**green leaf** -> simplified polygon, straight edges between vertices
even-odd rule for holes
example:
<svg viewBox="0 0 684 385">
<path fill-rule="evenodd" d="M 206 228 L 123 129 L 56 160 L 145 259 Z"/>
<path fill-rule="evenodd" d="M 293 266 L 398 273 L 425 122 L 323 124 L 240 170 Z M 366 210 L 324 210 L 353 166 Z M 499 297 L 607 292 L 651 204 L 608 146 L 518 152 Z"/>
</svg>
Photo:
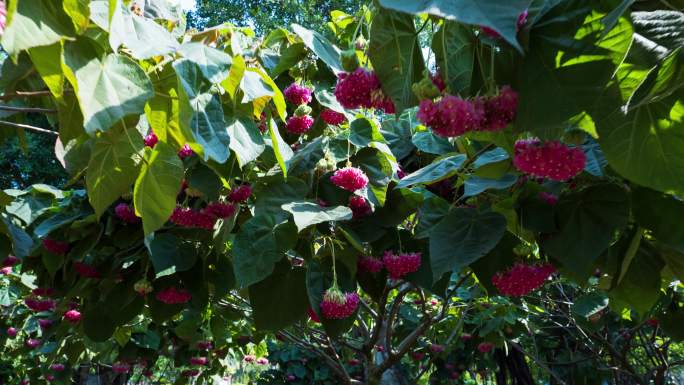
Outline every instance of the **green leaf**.
<svg viewBox="0 0 684 385">
<path fill-rule="evenodd" d="M 29 256 L 34 245 L 34 243 L 30 235 L 21 228 L 17 226 L 8 219 L 0 216 L 0 233 L 4 233 L 10 238 L 12 245 L 12 254 L 19 258 L 24 258 Z"/>
<path fill-rule="evenodd" d="M 414 134 L 411 140 L 412 142 L 420 151 L 431 154 L 442 155 L 454 151 L 454 146 L 445 138 L 437 136 L 430 131 L 422 131 Z"/>
<path fill-rule="evenodd" d="M 613 184 L 598 184 L 570 194 L 561 196 L 555 210 L 559 230 L 543 239 L 540 243 L 544 251 L 561 262 L 564 268 L 573 274 L 578 280 L 583 281 L 592 273 L 595 260 L 609 247 L 615 232 L 625 226 L 629 217 L 629 199 L 625 190 L 620 186 Z"/>
<path fill-rule="evenodd" d="M 77 33 L 81 34 L 85 32 L 89 25 L 90 21 L 90 9 L 88 0 L 63 0 L 63 8 L 67 15 L 70 17 L 75 29 Z"/>
<path fill-rule="evenodd" d="M 183 176 L 183 165 L 175 150 L 165 143 L 159 141 L 154 149 L 145 148 L 145 157 L 141 171 L 135 183 L 134 194 L 135 213 L 143 219 L 143 227 L 145 234 L 149 234 L 162 227 L 170 217 L 176 205 L 176 197 L 179 190 Z"/>
<path fill-rule="evenodd" d="M 418 124 L 415 117 L 417 109 L 407 109 L 396 119 L 383 119 L 381 127 L 381 133 L 388 143 L 394 156 L 398 159 L 402 159 L 409 155 L 415 148 L 414 144 L 412 142 L 412 127 Z"/>
<path fill-rule="evenodd" d="M 190 242 L 181 240 L 169 233 L 154 234 L 151 238 L 144 239 L 150 253 L 150 258 L 156 274 L 156 278 L 191 269 L 194 265 L 197 259 L 197 252 L 194 245 Z"/>
<path fill-rule="evenodd" d="M 96 342 L 103 342 L 109 340 L 114 333 L 116 326 L 114 320 L 109 316 L 110 312 L 104 311 L 102 310 L 108 306 L 104 303 L 100 303 L 88 308 L 83 312 L 83 316 L 81 321 L 85 335 L 92 340 Z"/>
<path fill-rule="evenodd" d="M 204 151 L 204 160 L 212 159 L 219 163 L 223 163 L 228 159 L 230 140 L 224 119 L 224 113 L 219 96 L 209 92 L 211 84 L 206 81 L 199 66 L 185 58 L 174 62 L 173 66 L 178 76 L 180 86 L 180 117 L 182 126 L 189 126 L 195 139 L 202 147 Z"/>
<path fill-rule="evenodd" d="M 684 310 L 679 308 L 674 310 L 668 309 L 666 313 L 659 316 L 660 326 L 663 330 L 665 334 L 672 338 L 674 341 L 679 342 L 684 341 L 684 330 L 681 326 L 684 321 Z"/>
<path fill-rule="evenodd" d="M 57 99 L 61 99 L 63 92 L 65 77 L 62 71 L 61 63 L 62 47 L 61 43 L 57 43 L 47 46 L 34 47 L 28 50 L 31 60 L 41 77 L 52 93 Z"/>
<path fill-rule="evenodd" d="M 380 0 L 380 5 L 400 11 L 414 14 L 425 13 L 466 24 L 489 27 L 497 32 L 510 44 L 520 51 L 523 51 L 517 41 L 517 19 L 520 13 L 526 10 L 530 2 L 526 0 L 512 0 L 503 2 L 496 0 L 438 0 L 428 1 Z"/>
<path fill-rule="evenodd" d="M 323 36 L 317 32 L 305 28 L 297 24 L 292 24 L 291 28 L 302 40 L 304 44 L 326 64 L 330 67 L 335 74 L 342 72 L 344 72 L 341 66 L 340 57 L 340 50 L 332 44 Z"/>
<path fill-rule="evenodd" d="M 180 124 L 180 105 L 178 85 L 178 80 L 172 65 L 167 65 L 160 71 L 151 74 L 151 78 L 154 85 L 155 94 L 147 103 L 145 107 L 145 115 L 150 126 L 160 140 L 175 145 L 178 149 L 185 144 L 194 141 L 192 133 L 189 126 Z"/>
<path fill-rule="evenodd" d="M 140 160 L 144 146 L 141 136 L 135 129 L 126 130 L 122 128 L 104 133 L 98 136 L 93 145 L 91 158 L 87 168 L 86 179 L 89 200 L 98 217 L 116 200 L 123 195 L 131 192 L 131 186 L 135 181 L 138 175 Z"/>
<path fill-rule="evenodd" d="M 109 53 L 103 60 L 93 56 L 83 54 L 87 50 L 82 43 L 66 43 L 64 51 L 65 63 L 74 73 L 77 84 L 74 85 L 84 118 L 84 127 L 88 133 L 93 134 L 97 131 L 105 131 L 126 116 L 143 114 L 146 100 L 155 94 L 150 80 L 140 66 L 124 56 Z"/>
<path fill-rule="evenodd" d="M 295 267 L 293 268 L 289 262 L 280 263 L 272 275 L 260 282 L 249 286 L 249 299 L 252 307 L 255 326 L 258 330 L 276 331 L 286 328 L 305 316 L 308 305 L 307 293 L 305 283 L 306 269 Z"/>
<path fill-rule="evenodd" d="M 219 193 L 223 187 L 223 183 L 217 174 L 208 167 L 201 163 L 197 163 L 192 168 L 188 170 L 186 177 L 189 187 L 190 187 L 199 191 L 204 195 L 203 198 L 207 201 L 216 201 L 219 197 Z"/>
<path fill-rule="evenodd" d="M 277 262 L 284 257 L 286 251 L 294 247 L 297 241 L 297 229 L 293 222 L 279 220 L 275 215 L 257 215 L 244 223 L 235 238 L 232 251 L 234 256 L 234 266 L 237 283 L 239 287 L 246 287 L 261 281 L 271 275 Z"/>
<path fill-rule="evenodd" d="M 398 114 L 407 108 L 418 105 L 418 100 L 412 90 L 412 85 L 422 78 L 425 69 L 424 62 L 412 16 L 388 10 L 383 10 L 375 15 L 371 28 L 368 56 L 379 79 L 384 93 L 390 97 L 394 103 Z"/>
<path fill-rule="evenodd" d="M 206 79 L 211 83 L 219 83 L 228 77 L 231 69 L 232 57 L 224 52 L 201 43 L 191 42 L 182 44 L 178 51 L 182 56 L 196 64 Z"/>
<path fill-rule="evenodd" d="M 287 163 L 292 157 L 294 153 L 285 140 L 281 136 L 273 119 L 268 119 L 268 127 L 270 143 L 267 139 L 267 144 L 269 144 L 273 151 L 284 178 L 287 178 L 288 167 Z"/>
<path fill-rule="evenodd" d="M 449 89 L 454 94 L 469 94 L 470 88 L 475 60 L 475 48 L 476 38 L 470 29 L 463 25 L 452 21 L 445 21 L 434 35 L 432 39 L 431 48 L 435 54 L 435 58 L 441 77 Z"/>
<path fill-rule="evenodd" d="M 237 156 L 238 162 L 241 167 L 257 159 L 265 149 L 263 137 L 253 120 L 241 117 L 227 122 L 227 127 L 230 138 L 230 149 L 234 151 Z"/>
<path fill-rule="evenodd" d="M 133 14 L 127 6 L 123 4 L 122 0 L 114 0 L 116 3 L 110 24 L 109 33 L 109 42 L 112 49 L 115 53 L 123 45 L 129 50 L 133 58 L 141 60 L 164 55 L 171 53 L 178 49 L 179 45 L 175 38 L 163 27 L 151 19 Z"/>
<path fill-rule="evenodd" d="M 306 57 L 306 46 L 302 43 L 297 43 L 288 45 L 285 49 L 281 50 L 278 56 L 278 60 L 277 65 L 270 70 L 271 77 L 276 78 L 281 74 L 293 67 L 303 59 Z"/>
<path fill-rule="evenodd" d="M 387 154 L 375 148 L 369 147 L 364 147 L 351 158 L 352 163 L 356 165 L 364 171 L 368 177 L 371 184 L 375 186 L 385 186 L 390 183 L 393 172 L 392 161 L 387 155 Z"/>
<path fill-rule="evenodd" d="M 572 312 L 577 315 L 587 319 L 601 312 L 608 307 L 609 299 L 604 293 L 596 291 L 577 298 L 572 306 Z"/>
<path fill-rule="evenodd" d="M 684 217 L 684 203 L 680 200 L 674 197 L 667 195 L 645 188 L 635 186 L 632 192 L 632 208 L 635 219 L 641 227 L 651 230 L 657 240 L 681 252 L 684 252 L 684 228 L 679 225 Z"/>
<path fill-rule="evenodd" d="M 658 300 L 660 296 L 661 279 L 660 272 L 663 266 L 662 261 L 644 248 L 640 248 L 635 258 L 632 262 L 626 274 L 619 284 L 609 292 L 612 302 L 615 301 L 617 305 L 621 305 L 625 304 L 630 306 L 642 316 L 648 313 Z"/>
<path fill-rule="evenodd" d="M 397 185 L 398 188 L 407 187 L 416 184 L 430 184 L 448 178 L 457 173 L 458 170 L 467 157 L 461 153 L 456 155 L 448 156 L 435 161 L 429 165 L 414 172 L 401 179 Z"/>
<path fill-rule="evenodd" d="M 344 221 L 352 219 L 352 210 L 345 206 L 327 207 L 323 207 L 316 203 L 300 201 L 301 202 L 293 202 L 282 205 L 283 210 L 290 212 L 293 215 L 295 224 L 300 232 L 309 226 L 324 222 L 335 221 Z"/>
<path fill-rule="evenodd" d="M 632 12 L 630 16 L 634 24 L 635 31 L 640 37 L 650 40 L 650 48 L 655 52 L 662 53 L 666 53 L 670 50 L 684 46 L 684 15 L 681 11 L 661 10 L 657 10 L 650 12 Z"/>
<path fill-rule="evenodd" d="M 349 141 L 353 144 L 359 147 L 365 147 L 374 141 L 384 142 L 384 139 L 375 124 L 366 118 L 358 118 L 351 122 L 350 127 Z"/>
<path fill-rule="evenodd" d="M 459 208 L 451 211 L 436 225 L 432 229 L 429 234 L 430 246 L 430 258 L 433 277 L 435 281 L 442 277 L 445 273 L 463 268 L 476 261 L 494 248 L 501 239 L 506 230 L 506 220 L 502 215 L 492 212 L 479 212 L 475 209 L 465 208 Z"/>
<path fill-rule="evenodd" d="M 9 2 L 7 12 L 7 25 L 2 36 L 1 44 L 4 51 L 13 56 L 18 56 L 20 52 L 33 47 L 46 46 L 60 41 L 65 37 L 73 36 L 73 27 L 69 17 L 65 14 L 60 1 L 48 0 L 16 0 Z"/>
<path fill-rule="evenodd" d="M 504 176 L 498 179 L 490 179 L 473 176 L 465 180 L 464 185 L 464 192 L 463 197 L 475 196 L 487 190 L 491 189 L 504 190 L 514 185 L 518 179 L 517 175 L 509 174 L 505 174 Z"/>
<path fill-rule="evenodd" d="M 627 105 L 629 109 L 634 109 L 646 104 L 655 102 L 667 98 L 684 85 L 684 50 L 680 47 L 673 51 L 653 68 L 650 71 L 631 97 Z"/>
<path fill-rule="evenodd" d="M 418 215 L 419 221 L 415 230 L 415 237 L 419 239 L 428 237 L 434 226 L 438 224 L 449 212 L 450 203 L 444 199 L 431 193 L 427 192 L 428 197 L 424 199 L 418 210 L 419 210 Z"/>
</svg>

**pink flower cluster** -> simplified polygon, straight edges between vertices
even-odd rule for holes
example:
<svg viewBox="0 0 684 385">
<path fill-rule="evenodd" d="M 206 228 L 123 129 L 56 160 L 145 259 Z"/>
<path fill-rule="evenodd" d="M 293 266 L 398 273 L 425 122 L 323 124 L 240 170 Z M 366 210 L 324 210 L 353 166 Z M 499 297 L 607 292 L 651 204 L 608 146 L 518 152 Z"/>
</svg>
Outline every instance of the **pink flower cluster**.
<svg viewBox="0 0 684 385">
<path fill-rule="evenodd" d="M 370 205 L 365 198 L 357 195 L 352 195 L 349 200 L 349 207 L 352 211 L 353 219 L 358 219 L 366 216 L 372 213 L 372 209 Z"/>
<path fill-rule="evenodd" d="M 577 147 L 569 147 L 558 141 L 551 141 L 543 143 L 537 139 L 531 139 L 527 140 L 520 140 L 515 143 L 513 165 L 521 171 L 534 176 L 546 178 L 557 181 L 565 181 L 581 173 L 585 166 L 586 160 L 586 156 L 581 148 Z"/>
<path fill-rule="evenodd" d="M 301 86 L 295 83 L 293 83 L 284 90 L 283 94 L 287 100 L 291 103 L 295 105 L 299 105 L 306 104 L 310 103 L 312 99 L 312 91 L 308 88 L 304 86 Z"/>
<path fill-rule="evenodd" d="M 208 360 L 207 357 L 191 357 L 190 360 L 190 364 L 196 366 L 203 366 L 208 364 Z"/>
<path fill-rule="evenodd" d="M 73 266 L 75 271 L 83 278 L 88 278 L 97 279 L 101 277 L 99 273 L 95 267 L 91 265 L 85 263 L 79 262 L 74 262 Z"/>
<path fill-rule="evenodd" d="M 390 114 L 395 112 L 395 107 L 391 99 L 384 94 L 380 87 L 380 82 L 375 73 L 362 68 L 357 68 L 354 72 L 348 73 L 342 73 L 338 75 L 338 81 L 336 85 L 334 93 L 338 102 L 345 108 L 349 109 L 366 108 L 376 108 Z"/>
<path fill-rule="evenodd" d="M 39 299 L 31 297 L 27 297 L 24 301 L 25 305 L 30 309 L 37 312 L 52 311 L 56 308 L 56 302 L 52 299 Z"/>
<path fill-rule="evenodd" d="M 312 321 L 316 323 L 320 323 L 321 322 L 318 316 L 312 308 L 308 308 L 307 310 L 307 314 Z"/>
<path fill-rule="evenodd" d="M 525 295 L 542 286 L 549 276 L 556 271 L 555 267 L 549 264 L 544 264 L 530 265 L 519 263 L 516 264 L 504 272 L 500 272 L 492 277 L 492 283 L 502 295 L 516 297 L 520 297 Z"/>
<path fill-rule="evenodd" d="M 45 330 L 52 326 L 54 322 L 52 320 L 48 319 L 38 319 L 38 323 L 41 329 L 44 330 Z"/>
<path fill-rule="evenodd" d="M 53 288 L 37 288 L 32 290 L 32 294 L 35 296 L 46 297 L 50 297 L 54 295 L 55 293 L 55 289 Z"/>
<path fill-rule="evenodd" d="M 383 262 L 388 272 L 391 279 L 399 279 L 407 274 L 415 272 L 420 268 L 421 262 L 421 253 L 417 252 L 396 255 L 390 251 L 385 251 L 383 258 Z"/>
<path fill-rule="evenodd" d="M 247 184 L 243 184 L 233 189 L 232 189 L 228 197 L 228 200 L 235 203 L 239 203 L 246 202 L 252 194 L 252 189 L 251 185 Z"/>
<path fill-rule="evenodd" d="M 328 319 L 342 319 L 351 316 L 357 308 L 360 300 L 358 294 L 354 292 L 350 293 L 339 293 L 335 294 L 333 293 L 334 289 L 330 289 L 325 294 L 320 304 L 321 314 Z"/>
<path fill-rule="evenodd" d="M 487 353 L 491 351 L 495 346 L 493 343 L 489 342 L 483 342 L 479 344 L 478 344 L 477 348 L 479 352 L 483 353 Z"/>
<path fill-rule="evenodd" d="M 185 159 L 193 155 L 195 153 L 194 152 L 190 147 L 188 144 L 184 144 L 182 148 L 179 150 L 177 154 L 180 159 Z"/>
<path fill-rule="evenodd" d="M 268 359 L 264 357 L 261 357 L 257 359 L 256 362 L 257 365 L 265 366 L 269 364 L 269 363 Z"/>
<path fill-rule="evenodd" d="M 296 115 L 287 119 L 286 124 L 286 130 L 291 133 L 299 135 L 308 132 L 314 123 L 314 119 L 309 115 L 297 116 Z"/>
<path fill-rule="evenodd" d="M 169 287 L 164 289 L 157 293 L 156 298 L 161 302 L 168 304 L 181 304 L 186 303 L 190 301 L 192 297 L 190 293 L 183 289 L 177 289 L 174 287 Z"/>
<path fill-rule="evenodd" d="M 119 203 L 115 208 L 115 212 L 116 216 L 124 222 L 129 223 L 136 223 L 140 222 L 140 218 L 136 216 L 134 211 L 132 207 L 125 203 Z"/>
<path fill-rule="evenodd" d="M 154 132 L 150 131 L 143 139 L 145 146 L 152 148 L 156 147 L 155 146 L 158 142 L 158 138 Z"/>
<path fill-rule="evenodd" d="M 213 349 L 213 343 L 210 341 L 201 341 L 197 342 L 197 348 L 200 350 L 209 350 Z"/>
<path fill-rule="evenodd" d="M 357 271 L 364 273 L 378 273 L 383 269 L 384 265 L 383 261 L 381 259 L 370 256 L 360 256 L 357 262 Z"/>
<path fill-rule="evenodd" d="M 11 267 L 16 265 L 20 263 L 21 262 L 20 259 L 13 255 L 9 255 L 3 260 L 2 265 L 4 267 Z"/>
<path fill-rule="evenodd" d="M 70 247 L 68 243 L 63 242 L 55 240 L 49 238 L 45 238 L 42 243 L 44 248 L 49 252 L 53 254 L 60 255 L 65 254 L 69 251 Z"/>
<path fill-rule="evenodd" d="M 115 373 L 124 374 L 129 372 L 130 370 L 130 364 L 123 362 L 117 362 L 113 364 L 112 365 L 112 371 Z"/>
<path fill-rule="evenodd" d="M 236 211 L 236 207 L 234 204 L 230 204 L 215 202 L 213 202 L 208 204 L 205 208 L 205 212 L 206 212 L 218 218 L 227 218 L 232 216 Z"/>
<path fill-rule="evenodd" d="M 203 210 L 198 211 L 190 208 L 176 207 L 173 212 L 169 220 L 173 223 L 183 227 L 192 228 L 200 228 L 208 230 L 212 230 L 216 222 L 216 218 L 213 214 Z"/>
<path fill-rule="evenodd" d="M 17 335 L 18 331 L 17 329 L 13 327 L 8 327 L 6 331 L 8 336 L 11 338 L 13 338 Z"/>
<path fill-rule="evenodd" d="M 65 370 L 65 365 L 60 363 L 57 363 L 50 365 L 50 370 L 57 372 L 61 372 Z"/>
<path fill-rule="evenodd" d="M 344 167 L 346 168 L 339 169 L 331 176 L 330 181 L 337 186 L 348 191 L 354 192 L 354 191 L 362 189 L 366 186 L 369 180 L 365 173 L 361 169 L 354 167 Z"/>
<path fill-rule="evenodd" d="M 64 313 L 64 319 L 69 322 L 73 324 L 77 323 L 79 322 L 81 318 L 81 313 L 78 311 L 73 309 Z"/>
<path fill-rule="evenodd" d="M 325 123 L 331 125 L 339 125 L 345 122 L 346 118 L 344 114 L 338 112 L 331 109 L 324 109 L 320 114 L 320 116 Z"/>
<path fill-rule="evenodd" d="M 437 135 L 445 137 L 455 137 L 471 131 L 496 131 L 504 128 L 515 119 L 518 102 L 518 94 L 508 86 L 503 86 L 497 95 L 487 99 L 479 98 L 472 100 L 465 100 L 453 95 L 446 95 L 436 102 L 427 98 L 421 101 L 417 115 L 419 121 L 433 130 Z"/>
<path fill-rule="evenodd" d="M 30 338 L 25 341 L 25 344 L 28 348 L 33 349 L 41 345 L 41 341 L 37 339 L 34 339 Z"/>
</svg>

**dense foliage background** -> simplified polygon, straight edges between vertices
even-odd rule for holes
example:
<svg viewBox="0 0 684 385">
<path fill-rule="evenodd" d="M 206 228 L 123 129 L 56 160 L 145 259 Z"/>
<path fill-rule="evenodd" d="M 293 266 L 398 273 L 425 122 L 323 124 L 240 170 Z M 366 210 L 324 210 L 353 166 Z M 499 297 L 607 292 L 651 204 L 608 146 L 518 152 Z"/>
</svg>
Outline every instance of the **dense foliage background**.
<svg viewBox="0 0 684 385">
<path fill-rule="evenodd" d="M 275 384 L 681 384 L 684 253 L 682 226 L 684 181 L 684 16 L 681 1 L 587 0 L 431 1 L 382 0 L 360 5 L 345 1 L 277 2 L 205 1 L 187 17 L 179 6 L 165 0 L 10 0 L 1 11 L 0 118 L 3 174 L 0 202 L 0 380 L 14 384 L 252 383 Z"/>
</svg>

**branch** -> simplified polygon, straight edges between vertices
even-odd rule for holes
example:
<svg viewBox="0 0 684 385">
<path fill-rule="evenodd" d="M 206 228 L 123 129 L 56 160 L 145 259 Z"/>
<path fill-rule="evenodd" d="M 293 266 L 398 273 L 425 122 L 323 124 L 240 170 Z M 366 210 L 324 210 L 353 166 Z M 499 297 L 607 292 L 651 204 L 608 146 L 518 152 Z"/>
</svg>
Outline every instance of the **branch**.
<svg viewBox="0 0 684 385">
<path fill-rule="evenodd" d="M 542 362 L 534 356 L 525 351 L 521 346 L 516 343 L 511 342 L 511 344 L 515 350 L 516 350 L 528 357 L 534 362 L 541 368 L 550 374 L 558 383 L 562 385 L 568 384 L 561 378 L 558 375 Z"/>
<path fill-rule="evenodd" d="M 24 97 L 33 97 L 52 96 L 51 92 L 47 90 L 43 91 L 19 91 L 12 93 L 8 93 L 0 96 L 0 100 L 7 100 Z M 73 90 L 69 89 L 65 89 L 63 93 L 73 92 Z"/>
<path fill-rule="evenodd" d="M 55 131 L 49 130 L 43 128 L 17 123 L 5 121 L 0 121 L 0 125 L 11 126 L 9 127 L 19 128 L 40 133 L 54 135 L 59 135 L 59 133 Z"/>
<path fill-rule="evenodd" d="M 57 109 L 51 109 L 32 107 L 19 107 L 3 105 L 0 105 L 0 111 L 6 111 L 26 113 L 38 113 L 53 114 L 57 113 Z"/>
</svg>

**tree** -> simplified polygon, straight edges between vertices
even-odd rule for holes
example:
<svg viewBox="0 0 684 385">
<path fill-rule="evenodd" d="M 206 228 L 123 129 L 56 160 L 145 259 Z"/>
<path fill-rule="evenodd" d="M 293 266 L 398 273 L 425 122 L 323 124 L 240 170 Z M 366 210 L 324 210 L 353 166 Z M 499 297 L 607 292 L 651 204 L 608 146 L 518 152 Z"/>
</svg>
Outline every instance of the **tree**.
<svg viewBox="0 0 684 385">
<path fill-rule="evenodd" d="M 680 34 L 660 34 L 681 25 L 682 14 L 672 10 L 632 11 L 630 3 L 570 0 L 527 9 L 528 2 L 478 3 L 478 12 L 458 2 L 433 3 L 383 0 L 350 13 L 336 12 L 327 36 L 297 24 L 256 37 L 248 30 L 227 24 L 204 30 L 183 31 L 183 14 L 165 1 L 147 1 L 144 8 L 119 2 L 18 1 L 11 3 L 1 45 L 13 59 L 2 64 L 1 110 L 17 112 L 0 120 L 9 133 L 59 135 L 58 155 L 78 189 L 61 190 L 41 183 L 0 194 L 2 366 L 8 382 L 82 382 L 101 368 L 103 383 L 141 382 L 145 376 L 180 384 L 230 375 L 257 375 L 266 383 L 312 383 L 308 366 L 293 364 L 271 347 L 282 368 L 269 367 L 268 350 L 276 341 L 326 365 L 313 378 L 345 384 L 438 384 L 456 381 L 511 383 L 578 383 L 663 384 L 683 362 L 681 346 L 683 235 L 679 228 L 684 187 Z M 25 117 L 39 111 L 52 115 L 48 130 Z"/>
</svg>

